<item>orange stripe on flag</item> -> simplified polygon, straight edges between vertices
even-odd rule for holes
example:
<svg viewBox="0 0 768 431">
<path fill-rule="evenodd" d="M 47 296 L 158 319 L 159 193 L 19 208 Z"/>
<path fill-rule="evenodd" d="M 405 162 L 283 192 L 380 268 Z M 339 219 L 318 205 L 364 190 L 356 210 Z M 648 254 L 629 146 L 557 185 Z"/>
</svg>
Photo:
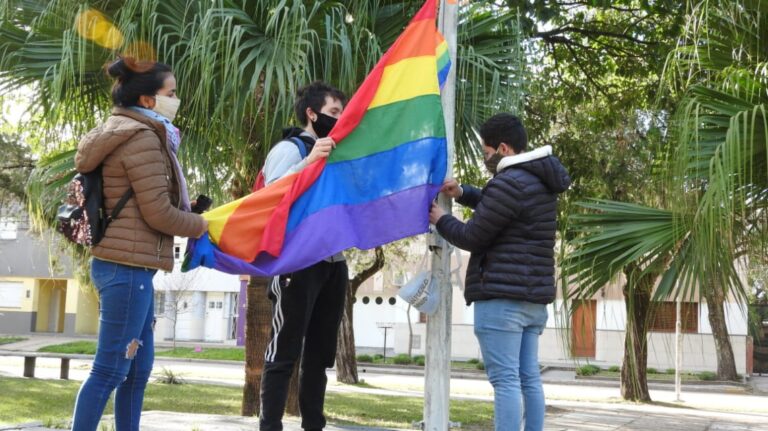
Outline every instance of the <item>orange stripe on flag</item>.
<svg viewBox="0 0 768 431">
<path fill-rule="evenodd" d="M 392 65 L 402 60 L 414 57 L 431 56 L 435 56 L 435 45 L 434 41 L 435 29 L 434 22 L 429 20 L 415 22 L 407 27 L 396 47 L 391 50 L 391 54 L 387 58 L 386 65 Z"/>
<path fill-rule="evenodd" d="M 266 187 L 247 196 L 233 214 L 228 218 L 220 239 L 219 247 L 231 255 L 250 262 L 254 259 L 257 251 L 260 247 L 265 229 L 274 211 L 278 206 L 287 192 L 291 189 L 299 174 L 297 173 L 282 178 Z"/>
</svg>

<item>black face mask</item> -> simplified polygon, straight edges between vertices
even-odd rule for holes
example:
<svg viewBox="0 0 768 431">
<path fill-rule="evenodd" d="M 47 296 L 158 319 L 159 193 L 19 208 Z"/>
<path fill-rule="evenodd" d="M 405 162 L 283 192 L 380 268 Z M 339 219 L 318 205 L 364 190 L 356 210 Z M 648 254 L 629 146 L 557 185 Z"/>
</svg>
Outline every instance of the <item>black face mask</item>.
<svg viewBox="0 0 768 431">
<path fill-rule="evenodd" d="M 498 165 L 504 156 L 498 153 L 494 153 L 491 157 L 484 161 L 486 167 L 493 177 L 497 174 L 497 169 Z"/>
<path fill-rule="evenodd" d="M 312 125 L 315 132 L 319 138 L 327 137 L 328 135 L 335 125 L 338 119 L 322 113 L 319 113 L 316 120 L 312 121 Z"/>
</svg>

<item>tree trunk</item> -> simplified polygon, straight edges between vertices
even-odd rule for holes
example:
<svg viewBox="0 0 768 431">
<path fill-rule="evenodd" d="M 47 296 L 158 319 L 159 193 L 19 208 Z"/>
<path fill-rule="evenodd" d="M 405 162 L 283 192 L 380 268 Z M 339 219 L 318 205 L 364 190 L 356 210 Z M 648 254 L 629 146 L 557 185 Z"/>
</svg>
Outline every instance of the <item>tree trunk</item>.
<svg viewBox="0 0 768 431">
<path fill-rule="evenodd" d="M 407 313 L 407 320 L 409 332 L 408 349 L 408 356 L 412 358 L 413 340 L 413 332 L 412 321 L 410 313 L 412 306 L 409 302 L 406 313 Z"/>
<path fill-rule="evenodd" d="M 703 293 L 708 306 L 708 316 L 715 344 L 717 357 L 717 374 L 719 380 L 725 380 L 738 381 L 738 376 L 736 370 L 734 355 L 726 323 L 724 308 L 725 294 L 714 278 L 709 278 L 706 288 Z"/>
<path fill-rule="evenodd" d="M 294 367 L 291 378 L 289 382 L 288 393 L 286 404 L 286 413 L 290 415 L 296 416 L 300 416 L 299 399 L 299 368 L 300 361 L 297 361 Z"/>
<path fill-rule="evenodd" d="M 372 264 L 351 279 L 348 288 L 344 310 L 337 340 L 336 364 L 337 376 L 337 381 L 349 384 L 355 384 L 359 382 L 357 371 L 356 355 L 354 339 L 353 314 L 353 300 L 360 285 L 369 278 L 383 268 L 385 261 L 384 251 L 380 246 L 375 249 L 375 258 Z"/>
<path fill-rule="evenodd" d="M 245 353 L 245 384 L 243 390 L 243 399 L 241 409 L 241 416 L 254 416 L 259 413 L 260 405 L 260 387 L 264 361 L 264 355 L 270 337 L 271 304 L 266 293 L 271 278 L 257 277 L 251 277 L 247 289 L 247 295 Z"/>
<path fill-rule="evenodd" d="M 355 384 L 359 382 L 355 352 L 355 347 L 353 323 L 353 301 L 355 294 L 352 288 L 348 288 L 346 295 L 344 311 L 337 339 L 337 344 L 336 365 L 337 381 L 348 384 Z"/>
<path fill-rule="evenodd" d="M 651 401 L 647 383 L 647 335 L 649 310 L 651 305 L 651 294 L 657 274 L 651 272 L 639 277 L 640 269 L 632 265 L 625 270 L 627 281 L 624 287 L 625 304 L 627 313 L 627 318 L 624 357 L 621 372 L 621 395 L 625 400 L 645 402 Z"/>
</svg>

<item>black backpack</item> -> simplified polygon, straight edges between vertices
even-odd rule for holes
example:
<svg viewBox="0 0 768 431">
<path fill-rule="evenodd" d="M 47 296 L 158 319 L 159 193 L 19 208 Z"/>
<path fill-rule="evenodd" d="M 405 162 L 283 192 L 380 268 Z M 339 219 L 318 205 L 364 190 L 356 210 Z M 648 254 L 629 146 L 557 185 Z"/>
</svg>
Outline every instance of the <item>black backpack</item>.
<svg viewBox="0 0 768 431">
<path fill-rule="evenodd" d="M 89 247 L 97 245 L 103 237 L 110 222 L 117 217 L 127 202 L 133 194 L 133 190 L 129 188 L 117 203 L 111 215 L 107 215 L 104 204 L 103 189 L 103 180 L 101 166 L 95 170 L 85 174 L 77 173 L 67 186 L 67 195 L 63 204 L 57 210 L 57 230 L 74 243 Z"/>
</svg>

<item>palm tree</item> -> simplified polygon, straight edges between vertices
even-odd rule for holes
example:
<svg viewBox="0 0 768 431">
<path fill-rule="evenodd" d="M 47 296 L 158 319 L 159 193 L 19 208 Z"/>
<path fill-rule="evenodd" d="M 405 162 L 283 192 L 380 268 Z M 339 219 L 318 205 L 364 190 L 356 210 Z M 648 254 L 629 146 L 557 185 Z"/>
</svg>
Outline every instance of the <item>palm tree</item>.
<svg viewBox="0 0 768 431">
<path fill-rule="evenodd" d="M 659 203 L 662 209 L 604 201 L 581 204 L 592 213 L 572 217 L 572 228 L 577 237 L 564 264 L 565 273 L 573 278 L 575 296 L 588 297 L 622 270 L 640 278 L 662 276 L 652 298 L 691 298 L 698 294 L 707 300 L 710 320 L 718 352 L 718 375 L 724 379 L 736 379 L 736 368 L 724 318 L 723 301 L 729 294 L 744 304 L 746 291 L 738 276 L 739 259 L 746 255 L 757 255 L 768 243 L 764 229 L 768 188 L 768 113 L 766 109 L 768 81 L 766 53 L 760 42 L 768 35 L 768 19 L 762 11 L 765 2 L 748 1 L 706 1 L 690 3 L 686 29 L 677 49 L 670 54 L 667 69 L 667 89 L 681 97 L 673 119 L 673 145 L 662 167 L 666 197 Z M 626 399 L 649 399 L 644 383 L 644 369 L 626 378 L 622 371 L 622 385 L 640 390 L 623 392 Z M 641 310 L 649 307 L 648 285 L 638 285 L 629 276 L 625 293 Z M 628 313 L 628 324 L 640 328 L 635 335 L 642 344 L 645 340 L 644 325 L 631 322 L 633 315 Z M 643 346 L 635 346 L 642 356 L 646 353 Z M 624 369 L 635 366 L 625 360 Z M 642 358 L 633 363 L 645 365 Z"/>
<path fill-rule="evenodd" d="M 61 184 L 72 175 L 72 149 L 77 138 L 104 118 L 109 110 L 108 84 L 101 67 L 120 53 L 162 61 L 173 65 L 183 103 L 178 122 L 185 135 L 180 155 L 193 191 L 205 192 L 219 202 L 247 194 L 272 142 L 279 138 L 281 128 L 291 121 L 293 95 L 299 86 L 316 79 L 328 80 L 350 95 L 424 1 L 420 0 L 291 1 L 287 0 L 97 0 L 86 6 L 75 0 L 32 1 L 28 0 L 0 0 L 0 82 L 4 91 L 26 86 L 36 89 L 31 105 L 36 111 L 36 139 L 45 143 L 42 161 L 29 187 L 30 201 L 39 220 L 50 223 L 62 190 Z M 521 110 L 524 57 L 515 12 L 505 7 L 482 3 L 463 6 L 459 39 L 458 84 L 457 165 L 466 176 L 477 172 L 478 139 L 474 129 L 487 115 L 500 107 Z M 261 373 L 254 339 L 247 341 L 246 402 L 254 403 Z M 249 301 L 266 301 L 266 295 L 249 296 L 248 334 L 257 334 L 255 310 L 268 310 L 266 304 Z M 243 405 L 243 412 L 255 413 L 255 405 Z M 248 289 L 252 293 L 257 291 L 255 279 Z"/>
</svg>

